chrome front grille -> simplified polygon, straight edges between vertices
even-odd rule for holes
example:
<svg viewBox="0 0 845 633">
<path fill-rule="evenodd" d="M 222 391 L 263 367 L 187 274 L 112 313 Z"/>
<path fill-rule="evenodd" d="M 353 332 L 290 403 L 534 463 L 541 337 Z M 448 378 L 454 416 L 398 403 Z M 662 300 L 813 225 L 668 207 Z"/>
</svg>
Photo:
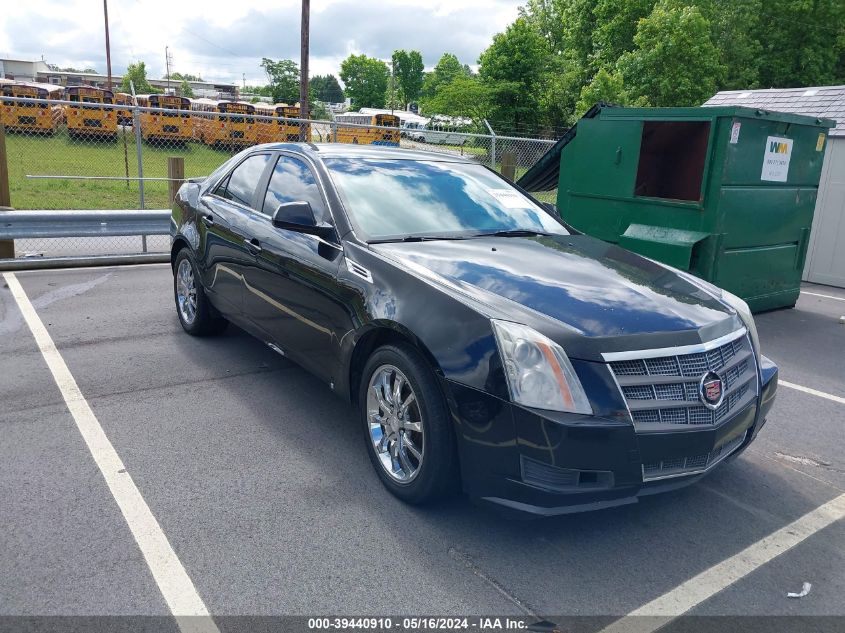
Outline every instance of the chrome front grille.
<svg viewBox="0 0 845 633">
<path fill-rule="evenodd" d="M 724 459 L 740 447 L 747 435 L 747 431 L 739 436 L 717 447 L 708 453 L 698 455 L 669 459 L 659 462 L 642 465 L 643 480 L 646 481 L 696 473 L 706 470 Z"/>
<path fill-rule="evenodd" d="M 749 339 L 744 329 L 714 342 L 668 350 L 648 350 L 605 355 L 619 385 L 638 430 L 647 430 L 662 425 L 717 425 L 728 419 L 730 415 L 749 404 L 757 395 L 756 365 Z M 714 410 L 704 405 L 699 396 L 701 378 L 709 371 L 714 371 L 722 378 L 725 396 L 719 407 Z"/>
</svg>

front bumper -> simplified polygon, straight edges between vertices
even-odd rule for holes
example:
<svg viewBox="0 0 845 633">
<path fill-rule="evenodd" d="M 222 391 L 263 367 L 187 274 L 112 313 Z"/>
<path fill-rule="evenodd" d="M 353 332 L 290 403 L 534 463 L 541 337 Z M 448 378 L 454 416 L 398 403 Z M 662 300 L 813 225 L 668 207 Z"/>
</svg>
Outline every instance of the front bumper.
<svg viewBox="0 0 845 633">
<path fill-rule="evenodd" d="M 713 428 L 685 428 L 672 433 L 638 434 L 630 420 L 600 418 L 526 409 L 457 383 L 447 382 L 446 387 L 457 428 L 464 488 L 469 495 L 506 508 L 542 516 L 548 516 L 594 510 L 635 503 L 640 497 L 675 489 L 694 483 L 727 459 L 735 457 L 747 447 L 765 423 L 777 390 L 778 368 L 763 356 L 760 363 L 761 390 L 753 402 Z M 644 465 L 654 460 L 691 457 L 701 458 L 701 469 L 644 481 Z"/>
</svg>

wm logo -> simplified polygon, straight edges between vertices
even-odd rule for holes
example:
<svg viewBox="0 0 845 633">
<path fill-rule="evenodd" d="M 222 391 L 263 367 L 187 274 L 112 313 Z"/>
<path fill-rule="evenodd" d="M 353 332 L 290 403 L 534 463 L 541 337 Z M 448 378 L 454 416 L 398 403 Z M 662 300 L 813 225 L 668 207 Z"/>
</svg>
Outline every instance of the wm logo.
<svg viewBox="0 0 845 633">
<path fill-rule="evenodd" d="M 782 142 L 772 141 L 770 144 L 770 150 L 769 148 L 770 153 L 782 154 L 786 154 L 788 150 L 787 148 L 787 144 Z"/>
</svg>

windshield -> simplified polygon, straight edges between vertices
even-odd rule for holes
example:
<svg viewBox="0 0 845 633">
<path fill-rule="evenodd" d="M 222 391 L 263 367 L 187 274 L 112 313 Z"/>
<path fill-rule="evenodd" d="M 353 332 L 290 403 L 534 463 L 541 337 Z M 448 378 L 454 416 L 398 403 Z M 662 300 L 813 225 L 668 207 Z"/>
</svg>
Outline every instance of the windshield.
<svg viewBox="0 0 845 633">
<path fill-rule="evenodd" d="M 516 230 L 567 235 L 566 229 L 542 208 L 507 182 L 481 165 L 420 160 L 328 158 L 325 162 L 352 222 L 360 236 L 370 241 L 382 239 L 400 239 L 410 237 L 467 237 L 485 233 Z"/>
</svg>

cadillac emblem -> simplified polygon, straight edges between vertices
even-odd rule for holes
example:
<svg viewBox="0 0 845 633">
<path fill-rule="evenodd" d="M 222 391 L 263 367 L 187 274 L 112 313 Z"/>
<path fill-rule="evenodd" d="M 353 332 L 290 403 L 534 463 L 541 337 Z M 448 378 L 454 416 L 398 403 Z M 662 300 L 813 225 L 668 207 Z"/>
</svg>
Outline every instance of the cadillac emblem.
<svg viewBox="0 0 845 633">
<path fill-rule="evenodd" d="M 709 371 L 701 377 L 699 388 L 699 397 L 701 401 L 707 408 L 715 410 L 722 404 L 725 393 L 723 380 L 715 371 Z"/>
</svg>

